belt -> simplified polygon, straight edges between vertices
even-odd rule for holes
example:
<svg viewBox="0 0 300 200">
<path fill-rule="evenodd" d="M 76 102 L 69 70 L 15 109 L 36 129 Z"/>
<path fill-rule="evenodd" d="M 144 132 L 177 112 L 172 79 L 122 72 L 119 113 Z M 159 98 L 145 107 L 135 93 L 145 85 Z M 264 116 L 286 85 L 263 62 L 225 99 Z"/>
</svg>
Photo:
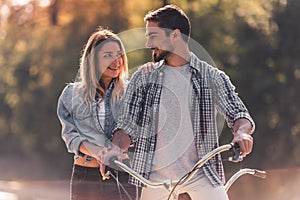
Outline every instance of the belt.
<svg viewBox="0 0 300 200">
<path fill-rule="evenodd" d="M 92 167 L 96 168 L 94 167 L 99 167 L 99 164 L 95 158 L 94 158 L 91 160 L 87 162 L 86 158 L 87 158 L 86 154 L 84 157 L 80 157 L 75 160 L 74 163 L 74 164 L 86 167 Z"/>
</svg>

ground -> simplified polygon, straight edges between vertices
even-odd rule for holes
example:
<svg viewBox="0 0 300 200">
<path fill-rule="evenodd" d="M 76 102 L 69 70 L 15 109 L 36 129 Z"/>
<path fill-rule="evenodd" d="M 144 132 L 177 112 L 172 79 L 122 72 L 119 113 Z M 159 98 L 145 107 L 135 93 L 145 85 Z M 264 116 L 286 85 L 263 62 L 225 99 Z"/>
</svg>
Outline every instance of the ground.
<svg viewBox="0 0 300 200">
<path fill-rule="evenodd" d="M 268 174 L 267 179 L 261 179 L 248 175 L 243 176 L 232 185 L 229 192 L 230 200 L 241 200 L 239 199 L 248 200 L 280 200 L 285 199 L 294 200 L 298 200 L 300 195 L 299 185 L 300 181 L 300 169 L 296 168 L 291 169 L 280 169 L 266 170 Z M 0 200 L 69 200 L 69 180 L 63 181 L 0 181 Z"/>
</svg>

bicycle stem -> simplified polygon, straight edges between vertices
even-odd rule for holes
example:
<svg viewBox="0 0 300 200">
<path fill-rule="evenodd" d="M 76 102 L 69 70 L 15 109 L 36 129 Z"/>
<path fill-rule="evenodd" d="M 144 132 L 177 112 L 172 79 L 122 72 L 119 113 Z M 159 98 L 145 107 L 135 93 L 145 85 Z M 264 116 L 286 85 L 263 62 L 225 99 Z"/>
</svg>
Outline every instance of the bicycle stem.
<svg viewBox="0 0 300 200">
<path fill-rule="evenodd" d="M 235 144 L 231 143 L 229 144 L 223 145 L 213 150 L 208 153 L 196 163 L 190 172 L 192 173 L 189 173 L 182 179 L 181 184 L 182 184 L 190 180 L 204 164 L 210 159 L 218 154 L 229 150 L 235 146 Z"/>
</svg>

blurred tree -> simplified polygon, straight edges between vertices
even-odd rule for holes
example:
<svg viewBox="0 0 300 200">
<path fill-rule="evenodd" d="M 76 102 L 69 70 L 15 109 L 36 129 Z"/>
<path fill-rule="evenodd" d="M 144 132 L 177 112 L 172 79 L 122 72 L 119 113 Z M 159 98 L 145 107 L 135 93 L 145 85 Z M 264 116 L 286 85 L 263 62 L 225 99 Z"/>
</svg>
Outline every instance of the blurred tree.
<svg viewBox="0 0 300 200">
<path fill-rule="evenodd" d="M 162 0 L 162 5 L 164 6 L 169 4 L 169 1 L 167 0 Z"/>
<path fill-rule="evenodd" d="M 49 170 L 55 166 L 64 169 L 56 172 L 65 176 L 66 167 L 65 162 L 70 161 L 72 156 L 61 152 L 66 152 L 65 147 L 60 137 L 60 126 L 56 114 L 56 103 L 59 95 L 66 82 L 71 82 L 75 77 L 78 69 L 80 54 L 84 44 L 91 33 L 99 26 L 111 27 L 115 32 L 128 28 L 127 12 L 122 9 L 123 1 L 94 1 L 88 0 L 76 2 L 65 0 L 56 1 L 48 8 L 40 7 L 35 0 L 24 5 L 12 6 L 8 0 L 6 5 L 11 6 L 7 21 L 1 25 L 1 30 L 5 31 L 5 36 L 1 38 L 0 61 L 1 72 L 0 77 L 0 92 L 1 108 L 0 121 L 1 155 L 16 154 L 29 160 L 38 160 L 42 167 Z M 33 179 L 34 174 L 27 174 Z M 44 11 L 49 8 L 50 14 Z"/>
<path fill-rule="evenodd" d="M 41 5 L 41 1 L 33 0 L 21 5 L 14 4 L 9 0 L 2 0 L 0 6 L 0 46 L 0 132 L 1 158 L 8 157 L 24 158 L 31 162 L 40 164 L 41 168 L 53 173 L 53 177 L 69 177 L 70 165 L 72 155 L 66 153 L 66 149 L 60 137 L 60 126 L 56 114 L 56 101 L 66 83 L 73 81 L 78 69 L 80 54 L 83 46 L 91 33 L 99 26 L 107 26 L 121 35 L 128 49 L 129 63 L 131 68 L 150 60 L 150 52 L 144 49 L 144 39 L 137 38 L 134 34 L 126 34 L 126 31 L 136 28 L 144 28 L 143 16 L 150 10 L 160 7 L 166 1 L 156 0 L 151 1 L 99 0 L 84 0 L 80 1 L 62 0 L 52 0 L 49 5 Z M 297 89 L 300 77 L 299 51 L 300 31 L 298 25 L 300 2 L 296 0 L 254 0 L 250 1 L 236 0 L 188 0 L 184 1 L 171 0 L 167 2 L 176 4 L 185 10 L 189 16 L 192 24 L 192 38 L 206 49 L 213 59 L 217 66 L 229 74 L 239 93 L 249 108 L 257 123 L 254 152 L 246 161 L 247 165 L 266 167 L 299 165 L 300 160 L 297 155 L 300 151 L 299 142 L 300 129 L 299 94 Z M 35 178 L 34 174 L 22 175 L 21 170 L 14 175 L 20 177 Z M 229 134 L 222 134 L 222 141 L 230 141 L 231 135 Z M 223 133 L 230 132 L 224 128 Z M 142 37 L 144 32 L 138 32 Z M 49 173 L 44 176 L 49 178 Z"/>
<path fill-rule="evenodd" d="M 300 95 L 298 91 L 298 88 L 300 84 L 300 60 L 299 56 L 300 48 L 300 28 L 297 21 L 300 19 L 300 14 L 298 11 L 300 8 L 300 2 L 295 0 L 288 0 L 283 5 L 284 1 L 278 2 L 273 16 L 277 26 L 276 39 L 272 44 L 271 55 L 265 58 L 265 68 L 268 68 L 263 72 L 267 72 L 265 76 L 261 75 L 262 78 L 269 80 L 269 84 L 262 88 L 260 95 L 260 99 L 264 106 L 263 110 L 265 114 L 261 122 L 265 122 L 263 127 L 266 131 L 265 133 L 267 138 L 273 138 L 270 140 L 264 140 L 266 147 L 263 152 L 268 156 L 268 164 L 278 167 L 287 166 L 300 166 L 300 160 L 298 155 L 300 151 L 299 143 L 300 141 L 300 109 L 299 105 Z"/>
<path fill-rule="evenodd" d="M 50 5 L 49 4 L 48 10 L 50 17 L 50 21 L 52 25 L 57 25 L 58 21 L 58 15 L 59 5 L 59 1 L 57 0 L 53 0 Z"/>
<path fill-rule="evenodd" d="M 299 107 L 297 103 L 299 99 L 297 88 L 299 84 L 299 55 L 299 39 L 300 35 L 297 23 L 299 16 L 296 11 L 299 7 L 299 1 L 260 0 L 246 1 L 226 1 L 204 0 L 200 2 L 195 0 L 180 1 L 180 6 L 184 8 L 189 14 L 192 26 L 192 38 L 199 42 L 209 53 L 218 67 L 230 75 L 232 81 L 237 87 L 237 91 L 247 105 L 257 124 L 256 131 L 254 135 L 256 141 L 254 151 L 244 163 L 258 167 L 292 166 L 299 165 L 299 158 L 295 156 L 299 153 L 299 116 Z M 229 134 L 222 134 L 221 140 L 228 142 L 233 137 Z M 223 132 L 228 133 L 228 129 L 224 128 Z M 290 153 L 294 156 L 285 156 Z"/>
</svg>

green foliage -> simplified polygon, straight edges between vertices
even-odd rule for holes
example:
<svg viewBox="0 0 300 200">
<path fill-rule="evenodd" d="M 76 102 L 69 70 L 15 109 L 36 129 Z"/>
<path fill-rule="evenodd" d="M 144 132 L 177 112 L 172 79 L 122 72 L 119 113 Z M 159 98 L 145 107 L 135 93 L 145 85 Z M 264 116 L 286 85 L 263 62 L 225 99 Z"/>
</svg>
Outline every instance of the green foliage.
<svg viewBox="0 0 300 200">
<path fill-rule="evenodd" d="M 75 1 L 67 0 L 56 1 L 48 7 L 40 7 L 35 0 L 23 6 L 11 6 L 11 1 L 1 1 L 0 8 L 3 14 L 7 7 L 10 13 L 6 19 L 3 15 L 0 19 L 0 106 L 0 141 L 1 149 L 0 156 L 9 155 L 17 158 L 23 157 L 22 161 L 38 162 L 47 171 L 55 173 L 54 177 L 68 178 L 73 155 L 68 154 L 60 136 L 60 126 L 56 114 L 56 105 L 58 97 L 66 83 L 73 81 L 78 69 L 80 54 L 86 41 L 92 32 L 99 26 L 108 26 L 118 34 L 131 29 L 144 27 L 143 17 L 146 12 L 162 5 L 164 1 L 88 0 Z M 230 75 L 232 81 L 237 87 L 237 91 L 248 107 L 257 124 L 257 128 L 254 136 L 255 140 L 254 153 L 245 161 L 249 165 L 267 168 L 299 165 L 300 119 L 299 105 L 300 95 L 297 88 L 300 78 L 300 30 L 298 24 L 300 3 L 296 0 L 254 0 L 250 1 L 238 0 L 189 0 L 183 1 L 171 0 L 167 2 L 176 4 L 183 8 L 191 19 L 192 29 L 192 38 L 206 49 L 218 67 Z M 135 67 L 149 60 L 150 56 L 149 50 L 132 45 L 136 43 L 143 43 L 144 38 L 128 38 L 121 36 L 128 50 L 129 64 L 132 73 Z M 229 130 L 224 127 L 221 142 L 230 141 L 232 137 Z M 15 177 L 24 177 L 21 173 L 16 172 Z M 40 174 L 35 177 L 50 177 Z"/>
<path fill-rule="evenodd" d="M 110 3 L 87 1 L 70 2 L 66 0 L 57 2 L 55 14 L 45 12 L 45 8 L 41 8 L 33 3 L 18 7 L 11 8 L 9 17 L 4 25 L 5 37 L 0 40 L 1 45 L 0 56 L 1 65 L 0 84 L 0 93 L 1 107 L 0 122 L 1 154 L 18 154 L 31 160 L 36 159 L 41 161 L 49 171 L 53 166 L 62 167 L 56 173 L 64 175 L 66 169 L 71 167 L 64 162 L 70 161 L 67 156 L 65 147 L 60 137 L 60 125 L 56 115 L 56 103 L 59 95 L 66 83 L 74 80 L 78 69 L 80 54 L 84 44 L 91 33 L 99 26 L 109 27 L 117 32 L 128 27 L 128 23 L 126 17 L 127 13 L 122 10 L 122 1 L 110 1 Z"/>
</svg>

